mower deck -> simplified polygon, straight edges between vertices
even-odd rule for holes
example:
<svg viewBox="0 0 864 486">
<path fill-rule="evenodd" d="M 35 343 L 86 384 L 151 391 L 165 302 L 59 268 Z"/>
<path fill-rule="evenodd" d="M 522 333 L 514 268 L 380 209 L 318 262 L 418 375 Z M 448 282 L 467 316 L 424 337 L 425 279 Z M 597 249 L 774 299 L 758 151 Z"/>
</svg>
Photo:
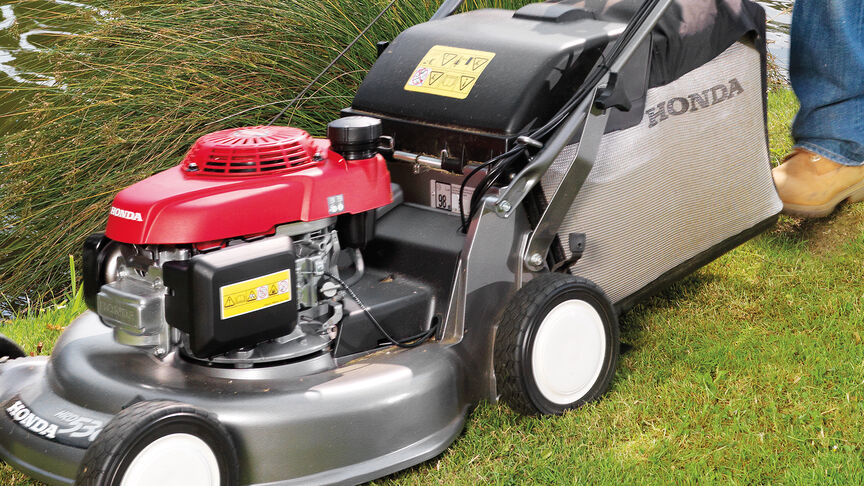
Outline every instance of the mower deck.
<svg viewBox="0 0 864 486">
<path fill-rule="evenodd" d="M 59 426 L 58 440 L 75 440 L 62 431 L 76 426 L 61 419 L 77 415 L 83 431 L 88 419 L 105 423 L 126 404 L 150 399 L 173 400 L 199 406 L 217 414 L 242 451 L 239 464 L 242 484 L 333 484 L 362 482 L 419 463 L 442 452 L 461 431 L 469 405 L 460 386 L 465 371 L 451 345 L 435 342 L 411 350 L 387 349 L 353 360 L 335 370 L 331 356 L 259 369 L 227 369 L 194 365 L 173 354 L 162 361 L 115 342 L 96 314 L 87 312 L 69 326 L 50 359 L 8 361 L 0 375 L 0 388 L 10 400 L 3 405 L 6 409 L 19 400 L 37 417 Z M 72 484 L 85 449 L 52 441 L 13 422 L 7 412 L 0 417 L 5 434 L 0 437 L 0 454 L 18 468 L 49 484 Z"/>
</svg>

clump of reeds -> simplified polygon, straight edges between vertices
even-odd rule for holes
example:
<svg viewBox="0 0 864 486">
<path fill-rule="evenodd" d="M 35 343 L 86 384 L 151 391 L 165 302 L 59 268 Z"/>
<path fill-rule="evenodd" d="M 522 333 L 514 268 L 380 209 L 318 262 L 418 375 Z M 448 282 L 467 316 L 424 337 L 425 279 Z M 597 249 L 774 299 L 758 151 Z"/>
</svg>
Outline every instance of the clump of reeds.
<svg viewBox="0 0 864 486">
<path fill-rule="evenodd" d="M 0 293 L 13 296 L 30 291 L 62 290 L 68 284 L 66 255 L 77 252 L 83 238 L 103 227 L 113 195 L 121 188 L 175 164 L 198 136 L 218 129 L 264 123 L 283 107 L 275 101 L 291 99 L 349 43 L 386 4 L 388 0 L 260 0 L 163 2 L 122 0 L 104 4 L 114 12 L 113 19 L 96 22 L 90 33 L 72 38 L 46 54 L 58 82 L 64 89 L 38 87 L 23 112 L 6 116 L 26 116 L 25 129 L 6 136 L 1 151 L 6 153 L 0 164 Z M 400 0 L 329 73 L 307 92 L 309 97 L 288 111 L 281 123 L 294 125 L 320 136 L 326 122 L 338 116 L 339 109 L 349 105 L 353 93 L 376 56 L 376 41 L 392 39 L 406 27 L 426 20 L 437 7 L 438 0 Z M 513 7 L 519 0 L 468 1 L 467 9 L 482 6 Z M 269 105 L 217 124 L 226 115 L 260 105 Z"/>
</svg>

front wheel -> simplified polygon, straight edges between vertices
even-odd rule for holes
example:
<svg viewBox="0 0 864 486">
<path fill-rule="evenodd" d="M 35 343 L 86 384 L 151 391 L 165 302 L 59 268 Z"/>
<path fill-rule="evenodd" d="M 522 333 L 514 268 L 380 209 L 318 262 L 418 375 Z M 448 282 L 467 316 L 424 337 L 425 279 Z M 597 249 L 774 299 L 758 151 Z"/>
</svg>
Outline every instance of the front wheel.
<svg viewBox="0 0 864 486">
<path fill-rule="evenodd" d="M 616 367 L 619 350 L 619 332 L 617 318 L 610 301 L 600 288 L 589 280 L 564 274 L 550 273 L 535 278 L 516 293 L 501 316 L 495 338 L 494 363 L 498 391 L 502 400 L 516 411 L 526 414 L 559 414 L 600 397 L 610 386 Z"/>
<path fill-rule="evenodd" d="M 196 407 L 172 401 L 143 401 L 126 408 L 114 417 L 87 450 L 80 466 L 76 486 L 236 486 L 239 481 L 237 453 L 229 434 L 213 415 Z"/>
<path fill-rule="evenodd" d="M 5 335 L 0 334 L 0 362 L 10 359 L 15 359 L 27 356 L 23 349 L 16 343 Z"/>
</svg>

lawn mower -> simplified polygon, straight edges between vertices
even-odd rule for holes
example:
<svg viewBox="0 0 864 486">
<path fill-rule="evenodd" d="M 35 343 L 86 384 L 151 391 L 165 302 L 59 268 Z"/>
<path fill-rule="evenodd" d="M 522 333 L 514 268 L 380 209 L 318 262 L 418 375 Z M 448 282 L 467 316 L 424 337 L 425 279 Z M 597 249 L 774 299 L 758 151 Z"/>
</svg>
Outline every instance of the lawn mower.
<svg viewBox="0 0 864 486">
<path fill-rule="evenodd" d="M 0 456 L 9 464 L 46 483 L 111 486 L 353 484 L 387 475 L 437 456 L 456 439 L 477 403 L 502 401 L 521 414 L 560 414 L 600 397 L 611 385 L 619 352 L 618 316 L 640 301 L 771 226 L 781 208 L 770 174 L 766 132 L 764 11 L 748 0 L 705 2 L 568 1 L 533 3 L 516 10 L 485 9 L 456 14 L 461 2 L 449 0 L 428 20 L 379 45 L 379 56 L 341 117 L 327 125 L 327 139 L 313 138 L 303 130 L 273 124 L 223 130 L 200 137 L 179 165 L 119 191 L 110 207 L 106 231 L 87 238 L 83 250 L 83 289 L 89 309 L 66 328 L 50 357 L 27 357 L 9 340 L 0 341 Z"/>
</svg>

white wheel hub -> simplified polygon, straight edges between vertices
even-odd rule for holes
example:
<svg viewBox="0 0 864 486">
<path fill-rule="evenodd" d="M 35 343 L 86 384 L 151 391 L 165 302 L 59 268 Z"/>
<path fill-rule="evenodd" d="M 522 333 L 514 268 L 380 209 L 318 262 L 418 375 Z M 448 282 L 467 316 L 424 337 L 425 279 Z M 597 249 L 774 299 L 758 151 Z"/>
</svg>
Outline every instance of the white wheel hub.
<svg viewBox="0 0 864 486">
<path fill-rule="evenodd" d="M 570 404 L 585 396 L 596 382 L 601 373 L 606 354 L 607 338 L 602 318 L 593 306 L 583 300 L 573 299 L 558 304 L 545 316 L 535 336 L 531 356 L 531 360 L 534 380 L 539 390 L 546 399 L 558 405 Z"/>
<path fill-rule="evenodd" d="M 132 461 L 122 479 L 121 486 L 220 486 L 219 464 L 214 452 L 204 441 L 194 435 L 179 433 L 164 436 L 147 445 Z"/>
</svg>

